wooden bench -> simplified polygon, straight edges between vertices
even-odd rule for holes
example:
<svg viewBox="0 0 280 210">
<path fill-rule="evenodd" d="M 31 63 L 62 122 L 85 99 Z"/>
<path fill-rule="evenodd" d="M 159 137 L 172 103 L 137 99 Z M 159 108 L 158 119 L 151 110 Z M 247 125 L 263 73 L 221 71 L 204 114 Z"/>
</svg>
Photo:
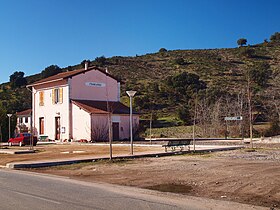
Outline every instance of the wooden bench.
<svg viewBox="0 0 280 210">
<path fill-rule="evenodd" d="M 39 136 L 39 141 L 48 141 L 48 136 L 44 135 L 40 135 L 42 136 Z"/>
<path fill-rule="evenodd" d="M 176 151 L 176 148 L 179 147 L 181 152 L 182 151 L 187 147 L 189 151 L 190 149 L 190 144 L 191 140 L 170 140 L 167 142 L 168 143 L 161 146 L 164 147 L 165 147 L 165 152 L 167 152 L 167 149 L 170 148 L 171 148 L 171 152 L 172 150 L 173 152 Z"/>
</svg>

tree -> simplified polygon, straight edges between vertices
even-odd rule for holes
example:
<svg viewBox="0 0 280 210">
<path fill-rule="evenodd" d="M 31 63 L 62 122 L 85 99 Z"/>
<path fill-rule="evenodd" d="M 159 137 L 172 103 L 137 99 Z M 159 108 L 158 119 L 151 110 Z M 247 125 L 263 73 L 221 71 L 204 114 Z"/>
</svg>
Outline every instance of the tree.
<svg viewBox="0 0 280 210">
<path fill-rule="evenodd" d="M 253 96 L 252 98 L 253 92 L 251 90 L 251 78 L 250 71 L 249 69 L 247 76 L 247 93 L 248 105 L 249 121 L 249 126 L 250 142 L 252 149 L 253 147 L 253 140 L 252 142 L 253 134 L 253 122 L 252 105 L 252 100 Z"/>
<path fill-rule="evenodd" d="M 274 33 L 272 36 L 271 34 L 270 40 L 273 42 L 280 42 L 280 33 L 278 32 Z"/>
<path fill-rule="evenodd" d="M 0 142 L 3 142 L 3 139 L 7 138 L 8 134 L 7 136 L 8 133 L 7 132 L 7 125 L 6 121 L 7 122 L 6 118 L 7 114 L 5 109 L 4 108 L 0 102 L 0 120 L 1 118 L 0 125 Z M 4 137 L 3 135 L 4 132 Z"/>
<path fill-rule="evenodd" d="M 247 39 L 243 38 L 241 38 L 238 40 L 237 41 L 238 46 L 241 46 L 246 45 L 247 41 Z"/>
<path fill-rule="evenodd" d="M 74 70 L 73 66 L 69 66 L 65 69 L 67 69 L 67 71 L 73 71 Z"/>
<path fill-rule="evenodd" d="M 41 73 L 41 78 L 46 78 L 57 74 L 62 72 L 62 70 L 59 66 L 55 65 L 53 65 L 46 67 Z"/>
<path fill-rule="evenodd" d="M 159 52 L 166 52 L 168 51 L 164 48 L 160 48 Z"/>
<path fill-rule="evenodd" d="M 109 136 L 108 133 L 108 122 L 106 121 L 101 121 L 97 123 L 94 123 L 90 130 L 91 130 L 91 141 L 96 141 L 94 142 L 101 141 L 107 141 Z"/>
<path fill-rule="evenodd" d="M 167 85 L 175 89 L 176 92 L 181 94 L 183 95 L 187 93 L 192 94 L 195 92 L 198 92 L 199 90 L 206 89 L 206 84 L 204 81 L 200 80 L 199 76 L 195 74 L 184 72 L 182 73 L 181 73 L 172 77 L 168 77 L 167 80 Z"/>
<path fill-rule="evenodd" d="M 85 63 L 88 63 L 88 67 L 89 66 L 91 62 L 89 61 L 91 60 L 85 60 L 87 59 L 83 60 L 80 64 L 82 67 L 83 69 L 85 67 Z"/>
<path fill-rule="evenodd" d="M 25 72 L 18 71 L 14 72 L 11 76 L 10 74 L 10 83 L 12 88 L 15 88 L 24 86 L 28 83 L 27 82 L 26 78 L 24 78 L 24 73 Z"/>
<path fill-rule="evenodd" d="M 189 106 L 186 105 L 184 106 L 179 107 L 177 111 L 178 117 L 179 119 L 183 121 L 185 125 L 191 125 L 192 121 L 192 119 Z"/>
<path fill-rule="evenodd" d="M 107 60 L 105 56 L 100 56 L 102 57 L 96 57 L 94 61 L 93 62 L 98 66 L 104 66 L 106 64 L 106 60 Z"/>
</svg>

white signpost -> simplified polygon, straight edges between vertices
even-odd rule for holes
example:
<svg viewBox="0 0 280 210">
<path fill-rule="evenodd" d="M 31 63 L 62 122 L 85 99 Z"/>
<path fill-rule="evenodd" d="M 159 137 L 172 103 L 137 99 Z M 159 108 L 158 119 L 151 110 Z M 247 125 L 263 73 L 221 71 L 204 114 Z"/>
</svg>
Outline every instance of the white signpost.
<svg viewBox="0 0 280 210">
<path fill-rule="evenodd" d="M 224 120 L 227 121 L 236 121 L 244 119 L 241 117 L 243 116 L 237 116 L 233 117 L 225 117 Z"/>
<path fill-rule="evenodd" d="M 225 139 L 227 139 L 228 135 L 228 125 L 227 121 L 242 121 L 243 120 L 242 116 L 235 116 L 233 117 L 226 117 L 223 119 L 227 122 L 225 124 L 226 128 L 225 135 Z"/>
</svg>

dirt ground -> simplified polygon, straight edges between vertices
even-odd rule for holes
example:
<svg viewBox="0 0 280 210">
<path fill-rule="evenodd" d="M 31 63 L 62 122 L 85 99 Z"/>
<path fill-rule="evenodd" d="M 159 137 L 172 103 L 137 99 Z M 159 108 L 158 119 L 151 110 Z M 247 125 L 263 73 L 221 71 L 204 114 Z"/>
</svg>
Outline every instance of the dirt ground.
<svg viewBox="0 0 280 210">
<path fill-rule="evenodd" d="M 37 172 L 65 176 L 74 179 L 92 182 L 103 182 L 115 184 L 124 185 L 182 194 L 217 199 L 270 207 L 272 209 L 276 209 L 280 208 L 280 143 L 276 144 L 255 144 L 255 150 L 247 149 L 201 154 L 202 153 L 179 155 L 166 157 L 116 160 L 110 161 L 100 161 L 47 168 L 31 169 Z M 9 162 L 15 162 L 19 161 L 63 158 L 94 155 L 94 157 L 101 155 L 108 154 L 109 146 L 97 146 L 72 144 L 70 145 L 45 145 L 36 147 L 36 155 L 32 154 L 11 155 L 5 154 L 0 154 L 0 165 L 4 165 Z M 129 154 L 129 146 L 119 146 L 113 145 L 113 151 L 114 155 L 121 154 Z M 140 147 L 134 146 L 135 153 L 146 151 L 162 151 L 165 149 L 158 147 Z"/>
<path fill-rule="evenodd" d="M 106 161 L 99 161 L 92 163 L 85 163 L 48 168 L 37 169 L 32 171 L 65 176 L 75 179 L 92 182 L 103 182 L 122 185 L 132 186 L 195 196 L 217 199 L 270 207 L 270 209 L 278 209 L 280 206 L 280 144 L 274 144 L 272 145 L 258 145 L 256 150 L 244 149 L 231 151 L 201 154 L 193 154 L 154 158 L 146 158 L 130 160 L 116 160 L 112 162 Z"/>
</svg>

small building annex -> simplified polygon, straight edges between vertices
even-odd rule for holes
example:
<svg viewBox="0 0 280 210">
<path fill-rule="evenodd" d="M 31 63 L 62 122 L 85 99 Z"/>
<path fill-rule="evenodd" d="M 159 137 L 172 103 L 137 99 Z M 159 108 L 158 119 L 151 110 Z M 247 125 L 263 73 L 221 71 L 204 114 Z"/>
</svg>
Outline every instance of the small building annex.
<svg viewBox="0 0 280 210">
<path fill-rule="evenodd" d="M 31 131 L 31 123 L 32 109 L 29 109 L 19 112 L 16 113 L 17 119 L 16 129 L 16 133 L 29 132 Z"/>
<path fill-rule="evenodd" d="M 106 72 L 96 67 L 85 67 L 85 69 L 76 70 L 62 73 L 40 80 L 28 86 L 29 88 L 32 87 L 32 122 L 34 130 L 34 134 L 38 136 L 46 136 L 50 139 L 55 140 L 78 140 L 83 139 L 97 141 L 107 141 L 109 132 L 109 124 L 112 123 L 112 132 L 113 140 L 120 140 L 130 138 L 129 125 L 129 108 L 120 102 L 120 82 L 115 78 Z M 133 113 L 133 127 L 136 128 L 139 123 L 139 115 Z"/>
</svg>

